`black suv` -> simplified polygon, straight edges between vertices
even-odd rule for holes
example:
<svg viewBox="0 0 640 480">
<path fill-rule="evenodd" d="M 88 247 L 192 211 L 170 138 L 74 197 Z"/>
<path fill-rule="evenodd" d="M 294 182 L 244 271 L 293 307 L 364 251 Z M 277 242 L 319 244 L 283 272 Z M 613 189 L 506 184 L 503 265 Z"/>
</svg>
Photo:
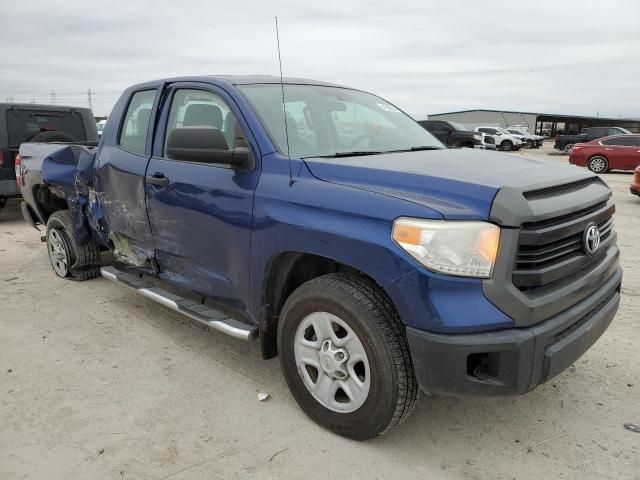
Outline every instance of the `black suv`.
<svg viewBox="0 0 640 480">
<path fill-rule="evenodd" d="M 493 139 L 487 138 L 488 141 L 483 141 L 483 134 L 471 131 L 462 125 L 455 122 L 436 120 L 425 120 L 418 122 L 419 124 L 446 145 L 455 148 L 495 148 L 495 142 L 491 141 Z"/>
<path fill-rule="evenodd" d="M 0 210 L 5 206 L 8 199 L 19 196 L 19 190 L 15 178 L 15 160 L 20 144 L 24 142 L 98 142 L 98 137 L 96 125 L 91 109 L 50 105 L 0 103 Z"/>
</svg>

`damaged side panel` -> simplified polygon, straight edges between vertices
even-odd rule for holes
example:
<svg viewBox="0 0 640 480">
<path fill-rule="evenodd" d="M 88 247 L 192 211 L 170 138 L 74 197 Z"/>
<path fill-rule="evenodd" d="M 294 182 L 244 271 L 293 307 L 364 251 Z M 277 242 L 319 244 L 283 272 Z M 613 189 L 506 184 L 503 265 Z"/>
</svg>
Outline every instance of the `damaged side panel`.
<svg viewBox="0 0 640 480">
<path fill-rule="evenodd" d="M 101 244 L 113 249 L 117 258 L 126 263 L 142 267 L 154 256 L 153 243 L 146 211 L 146 204 L 144 196 L 144 173 L 125 172 L 116 168 L 111 164 L 107 164 L 102 168 L 97 168 L 96 153 L 97 149 L 76 145 L 68 145 L 54 150 L 45 157 L 42 164 L 42 178 L 47 185 L 65 198 L 74 218 L 74 236 L 80 244 L 86 243 L 92 236 Z"/>
</svg>

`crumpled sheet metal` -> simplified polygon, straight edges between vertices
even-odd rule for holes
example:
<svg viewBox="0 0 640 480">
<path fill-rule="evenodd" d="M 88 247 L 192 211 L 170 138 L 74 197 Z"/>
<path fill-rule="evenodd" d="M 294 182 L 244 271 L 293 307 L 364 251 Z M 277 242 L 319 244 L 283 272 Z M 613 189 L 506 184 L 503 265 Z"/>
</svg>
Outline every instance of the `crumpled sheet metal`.
<svg viewBox="0 0 640 480">
<path fill-rule="evenodd" d="M 104 244 L 107 240 L 100 223 L 104 216 L 92 187 L 94 172 L 95 148 L 76 145 L 65 145 L 52 152 L 43 159 L 41 170 L 42 177 L 45 182 L 63 193 L 68 204 L 73 217 L 73 234 L 76 241 L 82 245 L 89 241 L 92 237 L 92 229 Z"/>
</svg>

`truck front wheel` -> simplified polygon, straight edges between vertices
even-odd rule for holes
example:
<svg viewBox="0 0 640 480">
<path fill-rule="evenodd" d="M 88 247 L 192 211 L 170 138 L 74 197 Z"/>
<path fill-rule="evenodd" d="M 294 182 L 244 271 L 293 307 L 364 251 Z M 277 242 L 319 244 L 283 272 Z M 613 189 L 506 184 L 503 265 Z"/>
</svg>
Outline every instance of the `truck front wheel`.
<svg viewBox="0 0 640 480">
<path fill-rule="evenodd" d="M 370 281 L 355 275 L 329 274 L 309 281 L 297 288 L 287 300 L 282 311 L 278 327 L 279 356 L 286 380 L 293 395 L 305 413 L 320 425 L 343 436 L 359 440 L 369 439 L 397 427 L 414 409 L 419 394 L 404 329 L 397 314 L 384 293 Z"/>
<path fill-rule="evenodd" d="M 513 143 L 509 140 L 504 140 L 500 145 L 501 149 L 504 151 L 512 151 L 513 149 Z"/>
<path fill-rule="evenodd" d="M 61 278 L 71 277 L 77 281 L 87 280 L 99 276 L 100 249 L 95 241 L 91 240 L 82 246 L 75 241 L 73 234 L 73 221 L 71 213 L 67 210 L 54 212 L 47 221 L 46 244 L 49 257 L 54 272 Z"/>
</svg>

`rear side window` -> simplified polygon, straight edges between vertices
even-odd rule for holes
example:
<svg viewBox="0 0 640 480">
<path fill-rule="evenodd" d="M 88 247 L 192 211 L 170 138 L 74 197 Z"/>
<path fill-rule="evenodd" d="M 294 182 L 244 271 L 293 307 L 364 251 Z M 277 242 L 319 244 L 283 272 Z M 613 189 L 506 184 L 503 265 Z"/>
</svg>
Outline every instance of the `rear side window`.
<svg viewBox="0 0 640 480">
<path fill-rule="evenodd" d="M 144 91 L 136 92 L 132 97 L 125 115 L 119 142 L 120 146 L 133 153 L 141 155 L 145 153 L 150 120 L 154 100 L 156 94 L 156 90 L 146 90 Z"/>
<path fill-rule="evenodd" d="M 634 147 L 640 145 L 640 137 L 631 136 L 623 135 L 625 136 L 620 136 L 606 139 L 601 142 L 605 145 L 620 146 L 630 146 Z"/>
<path fill-rule="evenodd" d="M 70 141 L 83 141 L 87 140 L 81 113 L 72 111 L 59 111 L 33 110 L 18 108 L 13 108 L 6 111 L 8 135 L 9 137 L 9 145 L 13 147 L 18 147 L 21 143 L 29 141 L 38 141 L 38 134 L 45 132 L 63 132 Z"/>
</svg>

